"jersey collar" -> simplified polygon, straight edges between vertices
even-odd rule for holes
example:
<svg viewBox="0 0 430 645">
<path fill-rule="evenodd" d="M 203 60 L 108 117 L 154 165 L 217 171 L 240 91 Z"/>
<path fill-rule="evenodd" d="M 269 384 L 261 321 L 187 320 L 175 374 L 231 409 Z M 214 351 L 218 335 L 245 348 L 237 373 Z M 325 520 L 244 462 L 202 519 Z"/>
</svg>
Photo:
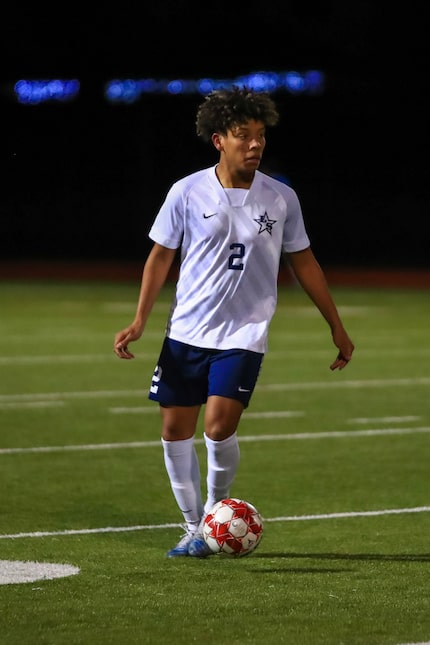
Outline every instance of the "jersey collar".
<svg viewBox="0 0 430 645">
<path fill-rule="evenodd" d="M 228 198 L 223 188 L 218 179 L 216 174 L 216 170 L 217 164 L 209 168 L 209 180 L 212 188 L 216 194 L 218 203 L 228 205 L 230 205 Z M 258 190 L 262 180 L 262 174 L 257 170 L 255 173 L 254 179 L 243 204 L 243 206 L 253 201 L 255 193 L 259 191 Z"/>
</svg>

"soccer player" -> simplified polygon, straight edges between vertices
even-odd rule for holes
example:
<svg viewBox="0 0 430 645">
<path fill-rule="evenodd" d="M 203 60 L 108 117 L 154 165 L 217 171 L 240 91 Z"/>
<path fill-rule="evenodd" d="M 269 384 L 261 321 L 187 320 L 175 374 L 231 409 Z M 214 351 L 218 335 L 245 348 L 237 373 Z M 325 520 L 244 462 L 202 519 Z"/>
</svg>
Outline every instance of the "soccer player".
<svg viewBox="0 0 430 645">
<path fill-rule="evenodd" d="M 168 553 L 168 557 L 185 556 L 204 557 L 210 554 L 202 533 L 205 515 L 216 502 L 228 496 L 238 468 L 240 456 L 237 429 L 243 410 L 248 406 L 258 378 L 267 346 L 268 329 L 277 303 L 277 281 L 281 255 L 285 255 L 295 277 L 328 323 L 337 354 L 329 369 L 343 369 L 352 357 L 354 346 L 343 325 L 321 268 L 312 252 L 297 195 L 292 188 L 258 170 L 266 144 L 266 129 L 276 125 L 279 119 L 278 107 L 268 93 L 252 91 L 244 86 L 210 92 L 198 107 L 196 123 L 197 135 L 214 145 L 219 154 L 217 165 L 199 170 L 177 181 L 171 186 L 149 232 L 153 245 L 144 265 L 135 318 L 130 325 L 115 335 L 114 351 L 120 359 L 133 359 L 129 344 L 139 339 L 158 294 L 180 249 L 179 277 L 162 347 L 149 390 L 149 399 L 159 403 L 162 423 L 161 436 L 165 465 L 173 494 L 184 519 L 186 532 Z M 193 441 L 202 405 L 204 409 L 204 437 L 207 453 L 206 499 L 202 497 L 200 467 Z"/>
</svg>

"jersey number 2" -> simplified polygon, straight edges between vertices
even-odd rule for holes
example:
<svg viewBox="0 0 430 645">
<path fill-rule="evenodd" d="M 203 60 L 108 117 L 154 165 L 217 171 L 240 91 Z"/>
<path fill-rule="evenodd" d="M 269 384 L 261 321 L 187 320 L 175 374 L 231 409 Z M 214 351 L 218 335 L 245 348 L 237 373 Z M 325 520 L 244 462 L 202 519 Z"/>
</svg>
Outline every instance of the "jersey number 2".
<svg viewBox="0 0 430 645">
<path fill-rule="evenodd" d="M 241 260 L 245 254 L 245 246 L 240 243 L 234 243 L 229 246 L 230 250 L 237 250 L 229 256 L 228 268 L 234 270 L 243 270 L 244 266 Z"/>
</svg>

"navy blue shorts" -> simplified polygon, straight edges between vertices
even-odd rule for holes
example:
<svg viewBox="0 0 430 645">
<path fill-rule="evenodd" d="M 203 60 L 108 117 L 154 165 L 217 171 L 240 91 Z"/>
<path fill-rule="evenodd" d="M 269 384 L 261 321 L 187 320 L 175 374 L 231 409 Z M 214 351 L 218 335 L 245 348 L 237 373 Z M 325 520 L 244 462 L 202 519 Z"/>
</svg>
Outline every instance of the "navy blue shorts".
<svg viewBox="0 0 430 645">
<path fill-rule="evenodd" d="M 204 404 L 209 396 L 214 395 L 221 396 L 238 400 L 247 408 L 258 378 L 264 354 L 241 349 L 217 350 L 196 347 L 165 337 L 158 362 L 154 372 L 148 398 L 166 406 L 192 406 Z"/>
</svg>

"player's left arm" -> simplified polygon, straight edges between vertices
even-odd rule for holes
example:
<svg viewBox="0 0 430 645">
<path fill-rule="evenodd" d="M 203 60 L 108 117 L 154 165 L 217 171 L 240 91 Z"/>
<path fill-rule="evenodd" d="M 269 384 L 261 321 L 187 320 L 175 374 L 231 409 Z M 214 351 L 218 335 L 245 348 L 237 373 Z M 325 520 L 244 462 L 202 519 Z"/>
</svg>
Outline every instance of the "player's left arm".
<svg viewBox="0 0 430 645">
<path fill-rule="evenodd" d="M 287 259 L 295 276 L 302 287 L 307 294 L 314 303 L 330 327 L 333 341 L 339 352 L 335 360 L 330 366 L 330 370 L 343 369 L 351 359 L 354 350 L 354 346 L 345 329 L 329 289 L 326 278 L 310 247 L 303 250 L 287 254 Z"/>
</svg>

